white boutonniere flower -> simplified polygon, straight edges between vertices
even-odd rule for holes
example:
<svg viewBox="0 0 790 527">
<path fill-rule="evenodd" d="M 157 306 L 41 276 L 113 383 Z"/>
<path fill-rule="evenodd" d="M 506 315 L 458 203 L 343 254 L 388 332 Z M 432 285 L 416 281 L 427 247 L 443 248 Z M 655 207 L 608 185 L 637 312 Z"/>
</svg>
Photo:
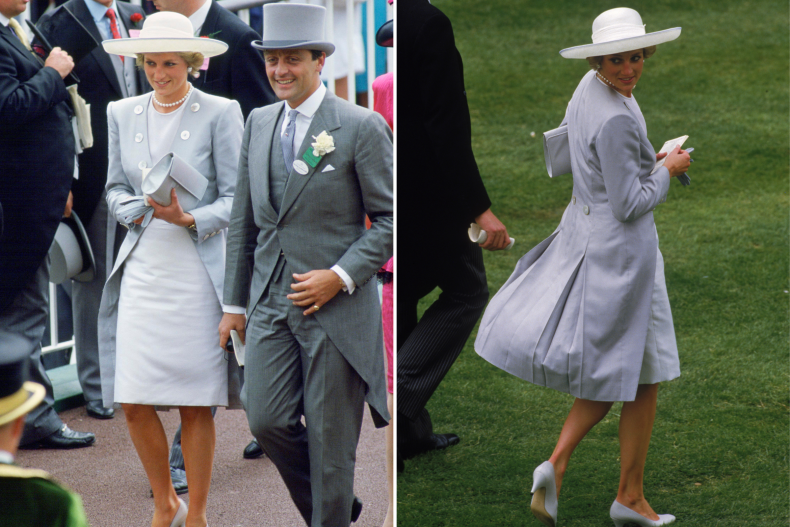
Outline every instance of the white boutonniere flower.
<svg viewBox="0 0 790 527">
<path fill-rule="evenodd" d="M 335 150 L 333 136 L 328 135 L 326 131 L 322 131 L 318 136 L 312 136 L 316 141 L 310 144 L 313 148 L 313 155 L 318 157 L 323 156 Z"/>
</svg>

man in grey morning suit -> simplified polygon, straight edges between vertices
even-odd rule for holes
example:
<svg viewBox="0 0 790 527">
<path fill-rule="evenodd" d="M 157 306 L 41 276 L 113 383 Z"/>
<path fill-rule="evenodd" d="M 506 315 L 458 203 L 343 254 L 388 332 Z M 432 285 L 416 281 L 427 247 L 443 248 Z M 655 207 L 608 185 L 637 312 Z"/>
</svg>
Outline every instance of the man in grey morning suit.
<svg viewBox="0 0 790 527">
<path fill-rule="evenodd" d="M 263 40 L 252 45 L 264 51 L 267 74 L 277 96 L 285 102 L 252 111 L 245 127 L 228 238 L 224 304 L 247 307 L 245 383 L 242 395 L 252 432 L 277 467 L 306 523 L 314 527 L 346 526 L 358 516 L 361 504 L 353 495 L 354 462 L 365 400 L 369 403 L 377 427 L 387 425 L 380 305 L 375 281 L 370 280 L 392 254 L 392 147 L 390 130 L 381 116 L 336 98 L 321 84 L 319 76 L 326 57 L 335 47 L 323 39 L 324 7 L 295 4 L 266 4 Z M 244 335 L 245 315 L 226 312 L 219 327 L 223 347 L 232 328 Z M 366 213 L 373 225 L 367 231 L 363 223 Z"/>
</svg>

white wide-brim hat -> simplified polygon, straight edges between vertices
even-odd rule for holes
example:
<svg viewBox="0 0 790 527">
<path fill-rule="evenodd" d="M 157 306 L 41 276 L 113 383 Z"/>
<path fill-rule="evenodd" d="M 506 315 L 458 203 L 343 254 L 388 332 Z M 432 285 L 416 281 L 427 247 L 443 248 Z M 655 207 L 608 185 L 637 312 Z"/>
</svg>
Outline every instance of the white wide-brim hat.
<svg viewBox="0 0 790 527">
<path fill-rule="evenodd" d="M 561 50 L 560 53 L 564 58 L 575 59 L 615 54 L 648 47 L 674 40 L 680 36 L 682 28 L 678 27 L 650 33 L 645 33 L 645 26 L 638 12 L 629 8 L 616 8 L 604 12 L 595 19 L 592 26 L 592 44 L 578 46 Z"/>
<path fill-rule="evenodd" d="M 138 37 L 104 40 L 101 44 L 107 53 L 131 57 L 135 57 L 139 54 L 170 52 L 195 52 L 200 53 L 206 58 L 220 55 L 228 49 L 228 44 L 215 39 L 195 37 L 193 27 L 189 19 L 183 15 L 173 12 L 159 12 L 150 15 L 146 18 Z"/>
<path fill-rule="evenodd" d="M 260 50 L 283 49 L 302 49 L 322 51 L 329 57 L 335 49 L 334 44 L 325 40 L 325 19 L 326 9 L 322 6 L 304 4 L 284 3 L 264 4 L 263 29 L 262 40 L 252 42 L 252 46 Z"/>
</svg>

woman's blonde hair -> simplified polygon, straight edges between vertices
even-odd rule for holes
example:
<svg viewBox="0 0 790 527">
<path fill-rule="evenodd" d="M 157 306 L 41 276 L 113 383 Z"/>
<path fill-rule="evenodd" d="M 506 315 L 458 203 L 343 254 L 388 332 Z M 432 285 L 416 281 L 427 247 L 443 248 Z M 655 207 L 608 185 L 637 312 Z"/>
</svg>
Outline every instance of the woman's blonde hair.
<svg viewBox="0 0 790 527">
<path fill-rule="evenodd" d="M 604 56 L 596 56 L 592 57 L 587 57 L 586 59 L 590 66 L 590 68 L 596 71 L 600 69 Z M 656 52 L 657 46 L 653 45 L 645 48 L 643 48 L 643 53 L 644 59 L 646 59 L 653 55 Z"/>
<path fill-rule="evenodd" d="M 190 75 L 195 78 L 199 77 L 199 72 L 204 62 L 204 56 L 198 52 L 176 52 L 176 54 L 186 62 L 187 66 L 192 68 Z M 138 54 L 136 60 L 137 67 L 141 69 L 144 67 L 144 54 Z"/>
</svg>

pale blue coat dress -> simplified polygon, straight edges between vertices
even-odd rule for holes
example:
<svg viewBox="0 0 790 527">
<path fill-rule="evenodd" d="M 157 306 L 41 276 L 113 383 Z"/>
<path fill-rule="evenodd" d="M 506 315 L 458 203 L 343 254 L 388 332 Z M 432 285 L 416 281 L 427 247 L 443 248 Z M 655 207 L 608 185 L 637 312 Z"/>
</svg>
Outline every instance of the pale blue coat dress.
<svg viewBox="0 0 790 527">
<path fill-rule="evenodd" d="M 238 102 L 193 90 L 181 108 L 168 116 L 179 120 L 169 145 L 155 144 L 163 140 L 161 130 L 148 121 L 152 93 L 111 103 L 107 109 L 109 128 L 109 168 L 106 188 L 109 212 L 122 222 L 117 210 L 126 197 L 141 195 L 142 169 L 154 166 L 151 152 L 174 152 L 208 179 L 208 187 L 197 207 L 189 211 L 195 219 L 195 230 L 175 226 L 160 220 L 153 220 L 147 227 L 131 225 L 104 288 L 99 314 L 99 344 L 103 401 L 108 407 L 117 402 L 171 406 L 239 406 L 239 375 L 235 360 L 227 358 L 219 347 L 218 325 L 222 314 L 221 299 L 224 283 L 226 235 L 235 187 L 243 124 L 243 118 Z M 121 380 L 124 387 L 120 396 L 115 384 Z M 131 264 L 137 272 L 125 272 Z"/>
<path fill-rule="evenodd" d="M 657 156 L 648 138 L 644 118 L 634 98 L 627 98 L 602 83 L 591 70 L 580 82 L 569 104 L 563 124 L 568 125 L 574 187 L 571 200 L 556 231 L 520 259 L 513 274 L 492 299 L 483 316 L 474 346 L 479 355 L 498 367 L 532 383 L 547 386 L 583 399 L 605 401 L 634 401 L 638 384 L 653 384 L 680 376 L 678 353 L 653 214 L 654 208 L 666 200 L 671 177 L 664 166 L 651 175 Z"/>
</svg>

